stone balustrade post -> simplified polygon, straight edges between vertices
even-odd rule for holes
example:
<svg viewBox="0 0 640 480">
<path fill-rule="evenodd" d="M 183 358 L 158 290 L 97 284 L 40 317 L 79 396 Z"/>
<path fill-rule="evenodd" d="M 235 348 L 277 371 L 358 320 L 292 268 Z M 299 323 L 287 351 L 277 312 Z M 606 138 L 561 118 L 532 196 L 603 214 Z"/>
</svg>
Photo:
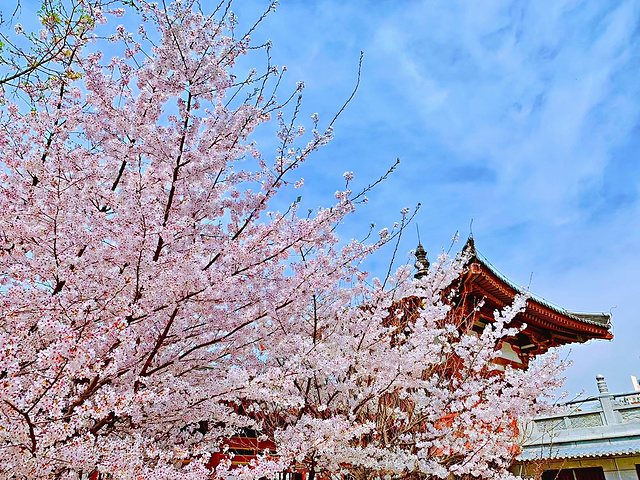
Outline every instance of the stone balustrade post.
<svg viewBox="0 0 640 480">
<path fill-rule="evenodd" d="M 597 385 L 599 392 L 598 398 L 604 415 L 604 419 L 605 425 L 615 424 L 619 423 L 614 411 L 613 406 L 613 395 L 610 394 L 606 383 L 603 375 L 600 374 L 596 376 Z"/>
</svg>

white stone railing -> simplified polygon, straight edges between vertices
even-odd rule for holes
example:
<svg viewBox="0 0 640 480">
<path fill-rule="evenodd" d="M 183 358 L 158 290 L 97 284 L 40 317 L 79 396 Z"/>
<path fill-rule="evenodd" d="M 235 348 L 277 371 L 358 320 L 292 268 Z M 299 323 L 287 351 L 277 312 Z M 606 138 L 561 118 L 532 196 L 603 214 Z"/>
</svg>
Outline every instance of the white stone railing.
<svg viewBox="0 0 640 480">
<path fill-rule="evenodd" d="M 560 406 L 562 410 L 557 414 L 537 418 L 526 428 L 524 446 L 552 442 L 562 442 L 628 435 L 632 432 L 640 434 L 640 392 L 614 395 L 610 394 L 602 376 L 598 374 L 597 379 L 599 391 L 599 396 L 568 402 Z"/>
</svg>

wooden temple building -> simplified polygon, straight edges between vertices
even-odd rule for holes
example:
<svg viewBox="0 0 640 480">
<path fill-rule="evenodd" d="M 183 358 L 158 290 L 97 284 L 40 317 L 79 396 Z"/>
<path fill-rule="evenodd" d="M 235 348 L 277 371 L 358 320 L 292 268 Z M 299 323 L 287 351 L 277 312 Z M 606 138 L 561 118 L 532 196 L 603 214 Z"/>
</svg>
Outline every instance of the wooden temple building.
<svg viewBox="0 0 640 480">
<path fill-rule="evenodd" d="M 523 324 L 527 326 L 514 337 L 506 339 L 501 346 L 501 355 L 495 362 L 503 366 L 509 365 L 516 368 L 527 368 L 530 359 L 546 352 L 549 348 L 574 343 L 583 343 L 592 339 L 612 340 L 611 325 L 611 315 L 607 313 L 584 313 L 572 312 L 556 306 L 516 285 L 501 274 L 476 250 L 473 238 L 469 238 L 463 250 L 463 255 L 467 256 L 463 273 L 454 286 L 457 291 L 455 307 L 461 316 L 470 319 L 474 330 L 481 331 L 484 326 L 493 321 L 494 312 L 512 304 L 517 294 L 526 293 L 529 297 L 525 311 L 518 313 L 509 326 L 520 328 Z M 424 249 L 420 244 L 416 250 L 417 264 L 417 278 L 424 274 L 429 265 Z"/>
</svg>

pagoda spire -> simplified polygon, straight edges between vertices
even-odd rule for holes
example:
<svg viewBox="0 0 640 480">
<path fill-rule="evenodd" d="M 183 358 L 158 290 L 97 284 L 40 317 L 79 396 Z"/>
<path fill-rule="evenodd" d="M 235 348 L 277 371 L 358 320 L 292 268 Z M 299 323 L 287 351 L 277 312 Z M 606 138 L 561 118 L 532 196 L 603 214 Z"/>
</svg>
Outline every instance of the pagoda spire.
<svg viewBox="0 0 640 480">
<path fill-rule="evenodd" d="M 415 266 L 418 272 L 414 276 L 414 278 L 419 279 L 426 275 L 428 271 L 430 264 L 427 257 L 427 253 L 419 242 L 415 252 L 416 260 Z"/>
</svg>

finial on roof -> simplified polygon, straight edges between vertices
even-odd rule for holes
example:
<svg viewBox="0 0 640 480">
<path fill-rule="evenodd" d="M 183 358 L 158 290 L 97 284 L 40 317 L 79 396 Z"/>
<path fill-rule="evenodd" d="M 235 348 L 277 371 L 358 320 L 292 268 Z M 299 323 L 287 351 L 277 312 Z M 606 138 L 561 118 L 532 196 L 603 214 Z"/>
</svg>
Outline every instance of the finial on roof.
<svg viewBox="0 0 640 480">
<path fill-rule="evenodd" d="M 413 276 L 417 279 L 421 278 L 427 274 L 430 264 L 428 260 L 426 252 L 421 244 L 418 244 L 415 252 L 416 260 L 415 266 L 418 272 Z"/>
<path fill-rule="evenodd" d="M 463 251 L 467 251 L 471 253 L 471 254 L 475 254 L 476 252 L 475 247 L 474 240 L 473 236 L 470 236 L 467 241 L 464 248 L 463 247 Z"/>
</svg>

